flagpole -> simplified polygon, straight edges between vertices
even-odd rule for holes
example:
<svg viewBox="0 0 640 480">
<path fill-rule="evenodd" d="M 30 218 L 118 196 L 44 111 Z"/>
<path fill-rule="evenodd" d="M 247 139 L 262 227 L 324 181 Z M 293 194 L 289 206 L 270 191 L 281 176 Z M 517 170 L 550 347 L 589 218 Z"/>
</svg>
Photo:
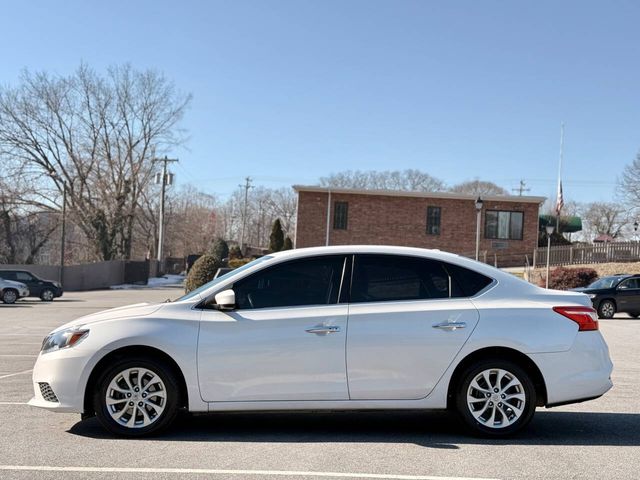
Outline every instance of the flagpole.
<svg viewBox="0 0 640 480">
<path fill-rule="evenodd" d="M 561 178 L 562 168 L 563 155 L 564 137 L 564 122 L 561 123 L 560 148 L 559 158 L 558 173 L 557 196 L 556 203 L 557 201 L 556 220 L 556 233 L 560 234 L 559 224 L 561 207 L 560 202 L 560 197 L 562 194 Z"/>
</svg>

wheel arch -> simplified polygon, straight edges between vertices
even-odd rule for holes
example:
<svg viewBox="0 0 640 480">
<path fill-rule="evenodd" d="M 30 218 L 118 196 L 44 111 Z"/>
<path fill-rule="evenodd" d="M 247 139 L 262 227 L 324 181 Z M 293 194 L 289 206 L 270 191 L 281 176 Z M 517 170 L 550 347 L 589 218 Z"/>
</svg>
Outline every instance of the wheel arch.
<svg viewBox="0 0 640 480">
<path fill-rule="evenodd" d="M 506 347 L 487 347 L 475 351 L 467 355 L 463 360 L 459 362 L 454 371 L 449 382 L 447 397 L 447 408 L 452 408 L 455 404 L 455 392 L 462 378 L 464 371 L 470 366 L 479 361 L 491 359 L 509 360 L 515 363 L 522 368 L 530 375 L 536 391 L 537 403 L 538 406 L 544 406 L 547 402 L 547 391 L 544 379 L 540 370 L 533 360 L 525 354 L 512 348 Z"/>
<path fill-rule="evenodd" d="M 175 360 L 169 355 L 163 351 L 154 347 L 143 345 L 129 345 L 117 349 L 110 352 L 100 359 L 91 371 L 85 387 L 83 402 L 83 418 L 89 417 L 95 414 L 93 403 L 93 393 L 97 382 L 101 374 L 109 364 L 115 361 L 129 357 L 145 357 L 162 361 L 166 363 L 173 371 L 176 376 L 180 389 L 179 408 L 188 408 L 188 392 L 184 374 Z"/>
</svg>

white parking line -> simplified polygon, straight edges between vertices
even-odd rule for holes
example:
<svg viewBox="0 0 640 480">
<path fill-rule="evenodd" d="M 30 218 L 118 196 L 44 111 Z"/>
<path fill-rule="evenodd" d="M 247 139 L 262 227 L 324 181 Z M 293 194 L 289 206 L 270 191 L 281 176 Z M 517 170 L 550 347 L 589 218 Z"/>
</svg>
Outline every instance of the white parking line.
<svg viewBox="0 0 640 480">
<path fill-rule="evenodd" d="M 0 406 L 3 405 L 28 405 L 28 403 L 26 402 L 8 402 L 0 401 Z"/>
<path fill-rule="evenodd" d="M 9 471 L 36 471 L 59 472 L 124 473 L 157 473 L 211 475 L 250 475 L 273 476 L 318 477 L 376 479 L 401 480 L 496 480 L 473 477 L 430 476 L 416 475 L 381 474 L 329 472 L 299 471 L 259 470 L 198 469 L 174 468 L 138 468 L 116 467 L 66 467 L 44 466 L 0 465 L 0 470 Z"/>
<path fill-rule="evenodd" d="M 0 376 L 0 379 L 2 379 L 19 375 L 30 373 L 34 370 L 32 369 L 28 369 L 30 370 L 27 370 L 19 372 L 9 374 Z"/>
<path fill-rule="evenodd" d="M 0 357 L 29 357 L 34 358 L 38 356 L 39 355 L 27 354 L 0 354 Z"/>
</svg>

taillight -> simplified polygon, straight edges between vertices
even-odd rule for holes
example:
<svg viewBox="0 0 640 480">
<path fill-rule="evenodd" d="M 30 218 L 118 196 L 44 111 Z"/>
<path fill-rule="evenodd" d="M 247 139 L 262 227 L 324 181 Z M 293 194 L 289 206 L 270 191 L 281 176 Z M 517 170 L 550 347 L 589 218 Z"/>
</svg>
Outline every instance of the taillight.
<svg viewBox="0 0 640 480">
<path fill-rule="evenodd" d="M 579 331 L 587 331 L 598 330 L 598 318 L 595 310 L 591 307 L 577 306 L 560 306 L 552 308 L 554 311 L 564 316 L 577 323 L 579 327 Z"/>
</svg>

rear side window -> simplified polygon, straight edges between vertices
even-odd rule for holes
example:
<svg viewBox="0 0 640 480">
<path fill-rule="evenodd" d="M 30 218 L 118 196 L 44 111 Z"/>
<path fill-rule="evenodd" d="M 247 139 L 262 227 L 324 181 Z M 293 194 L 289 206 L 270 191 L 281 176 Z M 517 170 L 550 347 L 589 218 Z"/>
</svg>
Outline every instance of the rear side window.
<svg viewBox="0 0 640 480">
<path fill-rule="evenodd" d="M 351 292 L 351 302 L 355 303 L 449 298 L 451 290 L 451 280 L 442 263 L 437 261 L 427 259 L 389 255 L 357 255 L 356 259 Z"/>
<path fill-rule="evenodd" d="M 0 271 L 0 278 L 7 280 L 15 280 L 15 272 L 9 271 Z"/>
<path fill-rule="evenodd" d="M 475 295 L 490 284 L 494 280 L 479 273 L 457 265 L 449 264 L 446 265 L 447 271 L 452 275 L 452 283 L 455 285 L 454 290 L 454 296 L 460 296 L 469 297 Z M 456 287 L 460 290 L 460 295 L 455 294 Z"/>
<path fill-rule="evenodd" d="M 236 297 L 237 308 L 242 309 L 271 308 L 289 306 L 320 305 L 333 304 L 337 303 L 345 259 L 345 256 L 328 256 L 309 259 L 296 260 L 283 263 L 266 268 L 237 282 L 233 287 Z"/>
</svg>

